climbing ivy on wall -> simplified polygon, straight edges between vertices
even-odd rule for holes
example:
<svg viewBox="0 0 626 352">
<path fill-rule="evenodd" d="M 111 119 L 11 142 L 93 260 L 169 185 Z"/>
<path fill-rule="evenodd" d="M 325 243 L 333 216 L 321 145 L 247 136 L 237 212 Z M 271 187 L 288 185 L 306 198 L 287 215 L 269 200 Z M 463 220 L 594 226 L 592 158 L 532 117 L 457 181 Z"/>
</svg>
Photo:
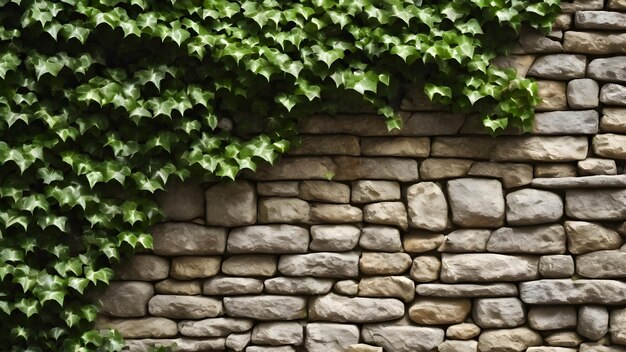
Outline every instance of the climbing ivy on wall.
<svg viewBox="0 0 626 352">
<path fill-rule="evenodd" d="M 494 133 L 511 124 L 528 130 L 532 119 L 532 107 L 537 101 L 537 87 L 529 80 L 517 78 L 512 70 L 506 71 L 489 66 L 489 61 L 512 41 L 522 24 L 548 31 L 559 8 L 558 0 L 256 0 L 125 0 L 0 0 L 0 204 L 0 345 L 16 351 L 119 351 L 124 345 L 116 332 L 89 330 L 98 310 L 87 293 L 113 279 L 111 265 L 137 248 L 151 248 L 149 228 L 161 215 L 151 196 L 172 178 L 234 178 L 241 169 L 255 169 L 258 162 L 272 162 L 288 148 L 299 116 L 339 110 L 347 96 L 370 105 L 386 118 L 389 129 L 402 125 L 391 106 L 404 82 L 422 84 L 429 98 L 459 110 L 481 112 L 486 127 Z"/>
</svg>

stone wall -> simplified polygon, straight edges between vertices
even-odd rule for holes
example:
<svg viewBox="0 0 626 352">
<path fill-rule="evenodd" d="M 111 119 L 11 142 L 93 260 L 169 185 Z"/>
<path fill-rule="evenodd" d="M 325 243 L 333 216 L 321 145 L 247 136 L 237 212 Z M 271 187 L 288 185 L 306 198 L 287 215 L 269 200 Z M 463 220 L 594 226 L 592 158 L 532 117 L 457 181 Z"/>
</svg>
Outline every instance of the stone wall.
<svg viewBox="0 0 626 352">
<path fill-rule="evenodd" d="M 533 135 L 522 135 L 513 130 L 496 139 L 485 135 L 476 117 L 450 113 L 424 103 L 421 96 L 410 89 L 403 103 L 405 129 L 388 134 L 381 118 L 367 115 L 317 116 L 302 122 L 303 144 L 272 167 L 265 167 L 235 183 L 174 185 L 159 200 L 171 220 L 154 227 L 154 250 L 131 258 L 117 268 L 118 278 L 100 299 L 103 307 L 97 326 L 118 328 L 134 351 L 145 351 L 150 345 L 177 343 L 177 351 L 280 351 L 495 352 L 506 351 L 557 352 L 579 351 L 592 352 L 626 351 L 626 180 L 626 2 L 622 0 L 589 0 L 563 4 L 564 11 L 548 38 L 526 30 L 512 56 L 498 61 L 538 80 L 544 101 L 538 108 Z"/>
</svg>

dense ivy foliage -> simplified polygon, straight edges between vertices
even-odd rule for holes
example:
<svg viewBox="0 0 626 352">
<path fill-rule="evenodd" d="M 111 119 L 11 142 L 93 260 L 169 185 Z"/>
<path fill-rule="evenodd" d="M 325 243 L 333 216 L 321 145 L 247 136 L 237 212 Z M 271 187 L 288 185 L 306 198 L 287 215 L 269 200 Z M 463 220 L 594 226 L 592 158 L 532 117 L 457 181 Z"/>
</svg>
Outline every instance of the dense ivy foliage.
<svg viewBox="0 0 626 352">
<path fill-rule="evenodd" d="M 89 330 L 98 309 L 85 298 L 85 293 L 109 282 L 114 275 L 110 265 L 136 248 L 151 248 L 149 228 L 161 216 L 150 195 L 163 187 L 170 178 L 235 177 L 241 169 L 255 169 L 258 162 L 271 162 L 288 147 L 295 130 L 294 118 L 320 111 L 334 112 L 348 95 L 369 104 L 387 118 L 389 128 L 401 127 L 390 104 L 402 82 L 418 82 L 433 101 L 451 104 L 455 109 L 481 111 L 486 126 L 495 132 L 510 123 L 528 129 L 537 95 L 534 83 L 488 65 L 490 60 L 510 43 L 523 24 L 548 30 L 558 9 L 557 0 L 256 0 L 97 0 L 0 0 L 0 191 L 0 345 L 13 351 L 119 351 L 123 344 L 117 333 Z"/>
</svg>

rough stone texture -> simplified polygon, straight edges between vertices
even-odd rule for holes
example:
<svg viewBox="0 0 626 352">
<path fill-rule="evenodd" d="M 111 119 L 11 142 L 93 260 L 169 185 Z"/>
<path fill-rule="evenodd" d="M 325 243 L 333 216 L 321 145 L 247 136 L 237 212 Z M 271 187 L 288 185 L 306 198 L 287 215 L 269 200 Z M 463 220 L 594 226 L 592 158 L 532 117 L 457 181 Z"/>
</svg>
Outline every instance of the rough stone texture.
<svg viewBox="0 0 626 352">
<path fill-rule="evenodd" d="M 310 217 L 310 221 L 317 223 L 351 223 L 363 221 L 363 213 L 361 209 L 347 204 L 332 204 L 316 203 L 311 206 Z"/>
<path fill-rule="evenodd" d="M 239 256 L 234 256 L 227 259 L 222 263 L 222 271 L 224 274 L 238 276 L 254 276 L 271 277 L 276 273 L 277 267 L 277 259 L 275 256 L 267 255 L 243 255 Z"/>
<path fill-rule="evenodd" d="M 423 161 L 420 166 L 420 177 L 424 180 L 433 180 L 451 178 L 467 176 L 471 166 L 472 166 L 473 162 L 472 160 L 448 158 L 428 158 Z"/>
<path fill-rule="evenodd" d="M 553 135 L 576 134 L 594 134 L 598 132 L 599 118 L 598 112 L 594 110 L 585 110 L 581 111 L 557 111 L 545 112 L 536 114 L 533 126 L 533 133 L 539 135 Z M 571 81 L 568 85 L 568 98 L 570 95 L 570 88 L 575 89 L 577 83 L 571 83 L 582 80 Z M 589 94 L 587 89 L 585 89 L 585 98 Z M 569 87 L 573 85 L 575 87 Z M 597 102 L 597 94 L 596 99 Z"/>
<path fill-rule="evenodd" d="M 155 292 L 161 294 L 186 295 L 198 295 L 202 293 L 202 282 L 199 280 L 190 280 L 180 281 L 168 278 L 155 284 Z"/>
<path fill-rule="evenodd" d="M 491 235 L 487 244 L 487 251 L 499 253 L 543 254 L 564 253 L 566 249 L 566 238 L 564 228 L 560 225 L 550 225 L 548 226 L 534 226 L 514 228 L 504 227 L 494 231 Z"/>
<path fill-rule="evenodd" d="M 174 338 L 172 339 L 150 339 L 130 340 L 126 340 L 126 342 L 130 352 L 148 352 L 153 347 L 174 347 L 179 351 L 204 351 L 219 350 L 225 347 L 225 338 L 202 339 L 202 340 L 183 338 Z"/>
<path fill-rule="evenodd" d="M 568 31 L 564 34 L 563 49 L 566 51 L 575 53 L 594 54 L 621 54 L 626 53 L 626 33 L 617 34 L 601 32 L 586 32 Z"/>
<path fill-rule="evenodd" d="M 337 203 L 349 203 L 350 199 L 350 186 L 338 182 L 318 181 L 304 181 L 300 184 L 299 193 L 299 197 L 304 200 Z"/>
<path fill-rule="evenodd" d="M 615 56 L 613 57 L 596 59 L 591 61 L 587 69 L 589 77 L 595 79 L 602 81 L 617 82 L 626 82 L 626 56 Z M 620 15 L 625 18 L 625 24 L 626 22 L 626 14 L 613 13 L 613 14 Z"/>
<path fill-rule="evenodd" d="M 443 342 L 444 338 L 444 331 L 439 328 L 411 326 L 404 325 L 384 324 L 368 324 L 363 327 L 362 332 L 362 338 L 365 342 L 375 344 L 381 346 L 384 350 L 398 352 L 424 352 L 431 351 Z"/>
<path fill-rule="evenodd" d="M 537 188 L 560 189 L 594 188 L 626 188 L 626 175 L 594 175 L 592 176 L 571 177 L 549 178 L 536 178 L 532 181 L 532 185 Z"/>
<path fill-rule="evenodd" d="M 217 254 L 223 253 L 226 247 L 226 242 L 227 230 L 223 228 L 211 227 L 207 227 L 191 223 L 163 223 L 155 226 L 152 231 L 153 239 L 153 250 L 155 254 L 167 256 L 176 255 L 194 255 Z"/>
<path fill-rule="evenodd" d="M 303 135 L 301 138 L 302 144 L 291 150 L 288 153 L 292 155 L 353 155 L 358 156 L 360 153 L 359 138 L 355 136 L 343 135 L 318 136 L 314 135 Z"/>
<path fill-rule="evenodd" d="M 554 164 L 549 163 L 545 164 L 540 164 L 535 167 L 535 177 L 544 178 L 551 178 L 574 177 L 577 175 L 576 167 L 574 165 L 566 164 Z"/>
<path fill-rule="evenodd" d="M 307 351 L 314 352 L 327 352 L 342 351 L 350 346 L 359 342 L 359 328 L 355 325 L 328 323 L 309 323 L 306 327 L 306 334 L 305 347 Z"/>
<path fill-rule="evenodd" d="M 612 83 L 609 83 L 602 86 L 600 90 L 600 102 L 607 105 L 611 105 L 626 106 L 626 86 Z"/>
<path fill-rule="evenodd" d="M 229 234 L 227 244 L 227 250 L 231 253 L 306 253 L 309 245 L 309 231 L 305 228 L 288 225 L 257 225 L 237 228 L 232 230 Z"/>
<path fill-rule="evenodd" d="M 626 108 L 603 108 L 603 115 L 600 123 L 600 127 L 601 131 L 606 132 L 626 133 Z"/>
<path fill-rule="evenodd" d="M 244 350 L 246 346 L 250 343 L 251 337 L 251 333 L 247 333 L 237 334 L 230 334 L 226 339 L 225 346 L 237 352 L 240 352 Z"/>
<path fill-rule="evenodd" d="M 252 332 L 251 339 L 252 343 L 264 345 L 301 345 L 304 341 L 304 330 L 302 325 L 297 322 L 265 322 L 256 325 Z"/>
<path fill-rule="evenodd" d="M 168 259 L 152 255 L 145 255 L 139 254 L 123 260 L 121 263 L 114 267 L 119 279 L 123 280 L 138 281 L 152 281 L 164 279 L 168 278 L 170 264 Z"/>
<path fill-rule="evenodd" d="M 560 307 L 556 306 L 552 307 L 534 306 L 528 311 L 528 322 L 530 327 L 537 330 L 551 330 L 571 328 L 575 327 L 577 324 L 577 313 L 575 307 Z"/>
<path fill-rule="evenodd" d="M 623 243 L 621 236 L 616 232 L 598 224 L 579 221 L 565 221 L 565 229 L 567 233 L 568 241 L 568 250 L 574 254 L 581 254 L 601 250 L 618 249 Z"/>
<path fill-rule="evenodd" d="M 439 137 L 434 139 L 432 145 L 432 150 L 431 155 L 437 157 L 465 158 L 476 159 L 488 159 L 490 154 L 498 141 L 490 137 L 481 137 Z"/>
<path fill-rule="evenodd" d="M 622 278 L 626 277 L 626 252 L 619 250 L 604 250 L 602 251 L 597 251 L 577 256 L 576 259 L 576 271 L 579 276 L 590 278 Z"/>
<path fill-rule="evenodd" d="M 436 281 L 439 277 L 440 270 L 441 266 L 441 262 L 438 257 L 430 256 L 417 256 L 413 261 L 410 272 L 410 277 L 417 282 L 429 282 Z"/>
<path fill-rule="evenodd" d="M 381 202 L 377 203 L 367 204 L 363 209 L 364 221 L 369 223 L 398 226 L 403 229 L 407 229 L 408 227 L 407 212 L 404 203 L 400 202 Z"/>
<path fill-rule="evenodd" d="M 538 57 L 528 71 L 527 75 L 540 78 L 560 80 L 569 80 L 584 77 L 586 66 L 586 57 L 583 55 L 561 54 L 555 54 Z"/>
<path fill-rule="evenodd" d="M 170 276 L 175 279 L 180 280 L 187 280 L 201 278 L 206 278 L 217 275 L 220 271 L 221 257 L 217 256 L 188 256 L 184 257 L 179 257 L 173 258 L 170 271 Z"/>
<path fill-rule="evenodd" d="M 115 317 L 141 317 L 146 315 L 148 311 L 147 305 L 149 300 L 154 294 L 154 287 L 150 284 L 145 282 L 127 281 L 125 282 L 112 282 L 98 300 L 101 306 L 100 311 L 107 315 Z"/>
<path fill-rule="evenodd" d="M 538 88 L 538 94 L 541 102 L 534 108 L 539 111 L 544 111 L 565 110 L 567 107 L 567 97 L 566 93 L 567 89 L 567 83 L 556 81 L 547 81 L 539 80 L 536 81 Z"/>
<path fill-rule="evenodd" d="M 522 325 L 525 321 L 525 314 L 523 304 L 518 298 L 482 298 L 474 301 L 472 316 L 474 321 L 480 328 L 512 328 Z"/>
<path fill-rule="evenodd" d="M 287 197 L 297 196 L 299 192 L 299 183 L 295 181 L 277 181 L 273 182 L 261 182 L 257 183 L 257 191 L 258 195 L 262 196 L 266 196 Z"/>
<path fill-rule="evenodd" d="M 597 155 L 604 157 L 618 159 L 626 159 L 626 135 L 610 134 L 601 134 L 594 136 L 592 144 L 594 153 Z"/>
<path fill-rule="evenodd" d="M 309 221 L 310 208 L 309 203 L 303 200 L 296 198 L 270 198 L 260 199 L 258 206 L 258 214 L 259 222 L 264 223 L 305 223 Z"/>
<path fill-rule="evenodd" d="M 400 232 L 396 228 L 384 226 L 368 226 L 362 229 L 360 237 L 358 241 L 359 246 L 364 249 L 387 252 L 397 252 L 402 251 L 402 244 Z"/>
<path fill-rule="evenodd" d="M 569 331 L 564 331 L 560 332 L 550 333 L 549 335 L 545 336 L 544 341 L 547 344 L 551 346 L 570 347 L 577 347 L 583 342 L 583 338 L 575 332 Z"/>
<path fill-rule="evenodd" d="M 300 277 L 296 278 L 284 277 L 275 277 L 277 278 L 267 279 L 264 283 L 266 292 L 272 294 L 299 295 L 318 295 L 328 293 L 333 285 L 333 281 L 329 279 L 323 279 L 308 277 Z"/>
<path fill-rule="evenodd" d="M 479 335 L 481 331 L 480 327 L 475 324 L 471 323 L 459 323 L 461 324 L 452 325 L 447 328 L 446 333 L 446 337 L 450 339 L 464 340 L 471 339 Z"/>
<path fill-rule="evenodd" d="M 445 236 L 441 234 L 435 234 L 428 232 L 412 232 L 404 235 L 402 239 L 403 243 L 403 247 L 405 252 L 414 253 L 421 253 L 430 251 L 439 248 L 445 240 Z"/>
<path fill-rule="evenodd" d="M 257 206 L 255 188 L 252 184 L 246 181 L 238 181 L 230 183 L 220 183 L 210 187 L 205 193 L 206 207 L 206 221 L 208 225 L 227 226 L 241 226 L 254 224 L 257 218 Z"/>
<path fill-rule="evenodd" d="M 445 237 L 445 240 L 438 250 L 441 252 L 454 252 L 458 253 L 471 252 L 485 252 L 487 249 L 487 244 L 491 234 L 491 230 L 482 230 L 467 229 L 463 230 L 457 230 L 450 233 Z"/>
<path fill-rule="evenodd" d="M 577 332 L 581 335 L 592 340 L 599 340 L 607 334 L 609 330 L 609 313 L 606 307 L 594 305 L 581 306 L 578 312 Z"/>
<path fill-rule="evenodd" d="M 176 336 L 178 332 L 176 322 L 170 319 L 155 317 L 150 317 L 135 319 L 114 319 L 103 317 L 99 317 L 96 321 L 94 327 L 96 329 L 115 329 L 125 338 L 163 338 Z"/>
<path fill-rule="evenodd" d="M 418 165 L 415 160 L 403 158 L 391 158 L 393 157 L 381 158 L 351 157 L 335 157 L 334 160 L 337 166 L 336 173 L 334 179 L 338 181 L 346 180 L 367 179 L 371 179 L 392 180 L 404 182 L 416 181 L 418 178 Z"/>
<path fill-rule="evenodd" d="M 157 199 L 159 206 L 167 218 L 177 221 L 188 221 L 196 218 L 200 218 L 204 216 L 205 203 L 203 195 L 203 190 L 200 184 L 192 183 L 183 183 L 179 181 L 175 182 L 170 181 L 166 186 L 164 192 L 157 192 Z"/>
<path fill-rule="evenodd" d="M 333 288 L 336 293 L 347 296 L 356 296 L 358 293 L 358 282 L 354 280 L 340 280 L 335 283 Z"/>
<path fill-rule="evenodd" d="M 203 285 L 203 293 L 206 295 L 212 295 L 216 296 L 225 295 L 258 294 L 260 294 L 263 290 L 263 281 L 254 278 L 236 277 L 214 277 L 205 281 Z"/>
<path fill-rule="evenodd" d="M 548 255 L 540 257 L 539 265 L 539 271 L 540 275 L 544 278 L 564 278 L 571 277 L 575 272 L 574 259 L 569 255 Z"/>
<path fill-rule="evenodd" d="M 349 322 L 356 323 L 380 322 L 401 318 L 404 314 L 404 304 L 399 300 L 391 298 L 378 298 L 348 297 L 337 295 L 332 293 L 322 296 L 317 296 L 311 299 L 309 303 L 309 318 L 315 321 Z"/>
<path fill-rule="evenodd" d="M 367 156 L 386 156 L 409 157 L 428 157 L 430 153 L 430 141 L 428 138 L 420 137 L 409 137 L 383 138 L 374 137 L 370 138 L 361 138 L 361 154 Z"/>
<path fill-rule="evenodd" d="M 258 167 L 256 172 L 250 177 L 256 180 L 287 180 L 316 179 L 323 180 L 327 178 L 328 173 L 335 173 L 337 168 L 336 164 L 331 157 L 284 157 L 278 162 L 271 166 L 267 165 L 262 165 Z"/>
<path fill-rule="evenodd" d="M 573 109 L 581 109 L 596 108 L 599 103 L 599 86 L 597 82 L 591 79 L 584 78 L 569 81 L 567 87 L 567 99 L 569 107 Z M 592 126 L 591 124 L 586 126 Z"/>
<path fill-rule="evenodd" d="M 583 11 L 575 13 L 576 28 L 585 29 L 616 30 L 622 30 L 626 29 L 626 14 L 617 12 L 603 11 Z"/>
<path fill-rule="evenodd" d="M 448 193 L 452 215 L 452 221 L 457 225 L 464 227 L 497 227 L 503 224 L 505 206 L 501 183 L 496 180 L 488 180 L 473 178 L 452 180 L 448 182 Z"/>
<path fill-rule="evenodd" d="M 613 343 L 622 345 L 626 344 L 626 309 L 622 308 L 623 309 L 617 309 L 610 312 L 610 336 Z"/>
<path fill-rule="evenodd" d="M 356 344 L 348 346 L 345 350 L 347 352 L 383 352 L 383 351 L 382 347 L 373 346 L 365 344 Z"/>
<path fill-rule="evenodd" d="M 514 225 L 529 225 L 556 222 L 563 216 L 563 201 L 557 194 L 547 191 L 531 189 L 524 189 L 507 194 L 506 199 L 506 215 L 507 223 Z"/>
<path fill-rule="evenodd" d="M 254 325 L 252 320 L 239 318 L 219 317 L 221 318 L 212 318 L 200 320 L 191 320 L 181 321 L 178 325 L 179 330 L 182 335 L 192 337 L 215 337 L 226 336 L 232 333 L 237 333 L 250 330 Z"/>
<path fill-rule="evenodd" d="M 283 274 L 289 276 L 304 276 L 327 277 L 348 278 L 358 276 L 359 254 L 350 252 L 346 253 L 338 253 L 322 252 L 320 253 L 313 253 L 298 255 L 285 255 L 281 256 L 278 264 L 278 270 Z"/>
<path fill-rule="evenodd" d="M 592 158 L 588 158 L 578 162 L 578 171 L 580 175 L 617 175 L 617 166 L 615 160 L 608 159 Z"/>
<path fill-rule="evenodd" d="M 512 188 L 530 184 L 533 178 L 533 166 L 525 164 L 505 163 L 483 162 L 474 162 L 467 174 L 471 176 L 482 176 L 499 178 L 502 182 L 505 188 Z"/>
<path fill-rule="evenodd" d="M 447 340 L 438 346 L 438 352 L 474 352 L 478 351 L 477 341 L 472 340 L 468 341 L 461 341 Z"/>
<path fill-rule="evenodd" d="M 315 225 L 310 228 L 311 236 L 310 249 L 316 251 L 348 251 L 353 249 L 359 241 L 359 237 L 361 233 L 360 229 L 354 226 L 348 225 Z"/>
<path fill-rule="evenodd" d="M 380 277 L 369 277 L 361 279 L 359 283 L 358 295 L 366 297 L 390 297 L 402 299 L 404 302 L 408 302 L 412 301 L 415 295 L 415 283 L 409 278 L 401 276 L 382 276 Z"/>
<path fill-rule="evenodd" d="M 398 182 L 387 181 L 363 180 L 361 181 L 356 181 L 352 182 L 352 190 L 351 199 L 353 203 L 365 203 L 381 201 L 400 200 L 400 188 Z"/>
<path fill-rule="evenodd" d="M 620 304 L 626 303 L 626 296 L 622 293 L 626 292 L 626 283 L 614 280 L 595 280 L 583 279 L 573 280 L 569 279 L 549 280 L 548 279 L 520 283 L 520 296 L 523 302 L 530 304 Z"/>
<path fill-rule="evenodd" d="M 400 274 L 406 271 L 411 265 L 412 261 L 410 256 L 405 253 L 389 253 L 367 252 L 362 254 L 361 258 L 359 261 L 359 268 L 362 273 L 377 275 Z"/>
<path fill-rule="evenodd" d="M 486 331 L 480 335 L 478 344 L 479 351 L 491 352 L 510 351 L 514 351 L 518 352 L 525 351 L 528 347 L 541 345 L 542 340 L 541 336 L 537 333 L 525 327 L 519 327 L 521 328 L 509 329 L 501 329 Z"/>
<path fill-rule="evenodd" d="M 587 220 L 626 220 L 626 188 L 615 190 L 568 190 L 566 193 L 566 205 L 565 207 L 566 215 L 574 219 Z"/>
<path fill-rule="evenodd" d="M 416 291 L 419 295 L 424 296 L 453 297 L 496 297 L 517 296 L 518 292 L 517 288 L 514 284 L 506 283 L 496 283 L 494 284 L 421 284 L 416 286 Z"/>
<path fill-rule="evenodd" d="M 528 71 L 532 65 L 535 60 L 535 55 L 510 55 L 508 56 L 500 56 L 493 59 L 491 63 L 497 67 L 504 68 L 511 68 L 515 69 L 519 77 L 525 77 Z"/>
<path fill-rule="evenodd" d="M 408 226 L 433 231 L 441 231 L 449 226 L 448 207 L 444 192 L 441 189 L 436 183 L 430 182 L 421 182 L 407 188 L 406 193 L 409 222 Z"/>
<path fill-rule="evenodd" d="M 587 157 L 588 146 L 587 137 L 562 136 L 554 137 L 533 136 L 523 137 L 511 137 L 499 140 L 498 146 L 491 155 L 492 159 L 500 161 L 530 161 L 553 162 L 560 162 L 576 160 L 583 160 Z"/>
<path fill-rule="evenodd" d="M 409 318 L 417 324 L 432 325 L 451 324 L 463 322 L 471 309 L 471 301 L 467 299 L 437 298 L 420 298 L 415 300 L 412 306 L 408 309 Z"/>
<path fill-rule="evenodd" d="M 260 295 L 258 296 L 224 297 L 223 301 L 226 314 L 233 317 L 237 317 L 250 318 L 258 320 L 291 320 L 302 319 L 307 316 L 307 302 L 305 298 L 300 297 L 273 295 Z"/>
<path fill-rule="evenodd" d="M 513 281 L 519 281 L 532 280 L 536 278 L 538 269 L 538 258 L 530 256 L 517 256 L 497 254 L 442 254 L 442 263 L 441 280 L 446 283 L 467 282 Z M 488 271 L 482 270 L 487 267 L 492 269 Z"/>
<path fill-rule="evenodd" d="M 219 316 L 223 314 L 222 302 L 217 299 L 205 297 L 186 296 L 176 295 L 155 295 L 148 303 L 148 310 L 151 315 L 175 319 L 199 319 Z"/>
</svg>

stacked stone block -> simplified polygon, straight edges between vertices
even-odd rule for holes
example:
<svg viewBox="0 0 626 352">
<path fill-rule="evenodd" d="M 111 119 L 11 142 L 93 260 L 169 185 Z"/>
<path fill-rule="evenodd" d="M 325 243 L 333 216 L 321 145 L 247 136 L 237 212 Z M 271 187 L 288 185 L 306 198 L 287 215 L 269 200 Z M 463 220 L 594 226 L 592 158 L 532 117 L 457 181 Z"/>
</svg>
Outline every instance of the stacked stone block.
<svg viewBox="0 0 626 352">
<path fill-rule="evenodd" d="M 172 184 L 159 200 L 169 220 L 154 227 L 154 250 L 130 258 L 116 268 L 117 279 L 99 299 L 103 307 L 96 327 L 116 328 L 126 337 L 131 351 L 145 351 L 151 346 L 177 343 L 176 351 L 212 351 L 481 352 L 613 352 L 626 351 L 626 121 L 626 3 L 622 0 L 582 0 L 563 4 L 563 10 L 548 37 L 526 29 L 512 55 L 497 61 L 539 81 L 543 102 L 539 107 L 532 135 L 510 129 L 497 139 L 486 135 L 475 116 L 447 112 L 444 107 L 430 105 L 411 87 L 402 103 L 404 129 L 388 133 L 382 118 L 370 115 L 315 116 L 301 122 L 303 143 L 274 166 L 265 166 L 236 182 L 205 185 Z"/>
</svg>

